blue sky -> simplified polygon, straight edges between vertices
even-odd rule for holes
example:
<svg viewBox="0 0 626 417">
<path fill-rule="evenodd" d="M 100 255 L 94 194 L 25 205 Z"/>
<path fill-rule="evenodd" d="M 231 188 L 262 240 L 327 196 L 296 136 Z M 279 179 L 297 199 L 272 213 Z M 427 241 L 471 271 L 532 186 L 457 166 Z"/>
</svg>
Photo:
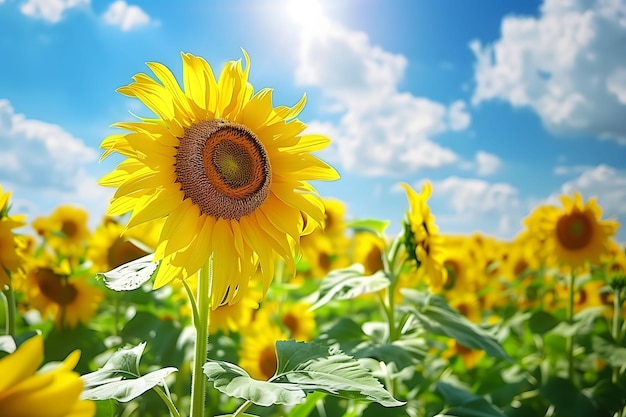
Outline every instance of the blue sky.
<svg viewBox="0 0 626 417">
<path fill-rule="evenodd" d="M 442 233 L 481 232 L 508 240 L 522 229 L 521 221 L 537 204 L 554 200 L 559 194 L 579 190 L 585 199 L 596 196 L 604 210 L 604 216 L 626 221 L 626 0 L 551 0 L 518 2 L 438 0 L 232 1 L 0 0 L 0 185 L 13 193 L 13 213 L 27 213 L 28 221 L 51 212 L 58 204 L 73 204 L 89 209 L 92 227 L 100 221 L 112 191 L 96 185 L 96 180 L 115 166 L 115 157 L 98 164 L 100 140 L 114 132 L 110 124 L 148 113 L 139 102 L 114 92 L 139 72 L 149 72 L 144 63 L 155 60 L 168 66 L 180 80 L 182 51 L 204 56 L 218 74 L 225 61 L 242 58 L 241 47 L 251 55 L 251 81 L 256 88 L 273 87 L 275 104 L 293 105 L 305 92 L 309 101 L 301 117 L 315 131 L 329 135 L 334 143 L 319 156 L 335 165 L 343 177 L 336 182 L 315 184 L 322 196 L 343 199 L 351 219 L 371 217 L 392 220 L 391 232 L 397 232 L 407 206 L 406 197 L 397 184 L 405 181 L 418 189 L 424 180 L 433 182 L 431 208 Z M 619 228 L 618 240 L 626 242 L 626 227 Z"/>
</svg>

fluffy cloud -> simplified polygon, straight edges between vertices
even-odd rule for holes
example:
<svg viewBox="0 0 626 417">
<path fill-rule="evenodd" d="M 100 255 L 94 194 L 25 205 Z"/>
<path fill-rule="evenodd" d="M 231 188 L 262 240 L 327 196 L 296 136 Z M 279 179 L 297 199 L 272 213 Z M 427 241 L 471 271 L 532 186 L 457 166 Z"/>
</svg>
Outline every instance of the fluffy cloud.
<svg viewBox="0 0 626 417">
<path fill-rule="evenodd" d="M 122 31 L 128 31 L 135 28 L 146 25 L 150 22 L 150 17 L 138 6 L 128 4 L 123 0 L 117 0 L 111 4 L 107 10 L 103 15 L 103 19 L 107 24 L 120 27 Z"/>
<path fill-rule="evenodd" d="M 604 217 L 609 217 L 613 216 L 619 218 L 621 215 L 620 224 L 626 224 L 626 171 L 616 169 L 607 165 L 602 164 L 597 166 L 586 169 L 576 178 L 563 184 L 560 191 L 561 194 L 567 194 L 571 195 L 574 190 L 579 191 L 585 200 L 591 197 L 596 197 L 598 202 L 603 209 Z M 554 201 L 558 198 L 556 194 L 551 196 L 549 200 Z"/>
<path fill-rule="evenodd" d="M 492 154 L 482 151 L 478 151 L 475 158 L 476 160 L 476 170 L 478 175 L 482 176 L 486 176 L 491 175 L 495 173 L 500 169 L 502 165 L 502 161 L 496 155 Z"/>
<path fill-rule="evenodd" d="M 541 118 L 545 126 L 554 133 L 566 135 L 590 135 L 613 138 L 626 144 L 626 126 L 623 122 L 623 115 L 626 110 L 626 54 L 620 52 L 620 46 L 626 44 L 626 3 L 619 0 L 545 0 L 538 18 L 514 16 L 504 18 L 501 25 L 501 37 L 492 44 L 483 45 L 478 41 L 473 41 L 470 46 L 476 57 L 475 75 L 476 87 L 473 98 L 474 104 L 493 99 L 507 100 L 512 106 L 532 108 Z"/>
<path fill-rule="evenodd" d="M 84 5 L 89 5 L 90 0 L 29 0 L 20 6 L 20 10 L 24 15 L 45 20 L 52 23 L 57 23 L 62 19 L 63 15 L 66 10 Z"/>
<path fill-rule="evenodd" d="M 337 123 L 312 123 L 312 127 L 319 128 L 333 138 L 333 147 L 326 152 L 327 158 L 339 163 L 347 170 L 369 175 L 405 174 L 424 168 L 436 168 L 458 162 L 460 158 L 455 152 L 436 143 L 432 137 L 446 132 L 466 129 L 471 121 L 464 102 L 460 101 L 447 105 L 399 91 L 398 86 L 405 73 L 407 61 L 404 56 L 390 53 L 372 44 L 366 33 L 350 30 L 320 15 L 315 26 L 302 24 L 298 49 L 298 60 L 295 77 L 297 83 L 319 87 L 332 102 L 331 108 L 341 113 Z"/>
<path fill-rule="evenodd" d="M 464 178 L 453 176 L 440 181 L 433 182 L 432 206 L 438 209 L 435 213 L 437 222 L 443 233 L 469 233 L 475 231 L 480 231 L 501 238 L 511 238 L 518 233 L 521 227 L 521 220 L 526 213 L 526 205 L 521 202 L 516 188 L 506 183 L 491 183 L 482 179 Z"/>
<path fill-rule="evenodd" d="M 0 107 L 0 180 L 8 182 L 17 187 L 34 188 L 54 188 L 65 191 L 72 191 L 76 189 L 78 181 L 84 171 L 83 166 L 97 159 L 97 154 L 95 150 L 86 146 L 81 140 L 74 137 L 59 126 L 36 120 L 28 119 L 22 114 L 15 113 L 9 101 L 1 98 Z"/>
</svg>

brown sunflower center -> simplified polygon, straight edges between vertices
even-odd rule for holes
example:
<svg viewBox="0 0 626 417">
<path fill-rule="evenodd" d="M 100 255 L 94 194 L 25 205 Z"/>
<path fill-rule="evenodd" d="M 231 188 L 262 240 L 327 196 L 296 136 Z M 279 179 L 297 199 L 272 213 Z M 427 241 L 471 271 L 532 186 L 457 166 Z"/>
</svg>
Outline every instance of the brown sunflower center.
<svg viewBox="0 0 626 417">
<path fill-rule="evenodd" d="M 299 322 L 298 317 L 297 317 L 290 313 L 288 313 L 282 317 L 282 323 L 289 329 L 292 336 L 298 332 L 299 328 Z"/>
<path fill-rule="evenodd" d="M 571 250 L 577 250 L 588 246 L 592 239 L 593 235 L 593 227 L 587 215 L 582 212 L 574 212 L 570 214 L 562 216 L 558 219 L 556 227 L 556 232 L 559 243 L 566 249 Z"/>
<path fill-rule="evenodd" d="M 186 198 L 190 198 L 199 208 L 201 213 L 218 218 L 237 219 L 252 213 L 264 202 L 269 194 L 271 182 L 271 169 L 270 162 L 264 147 L 255 134 L 243 125 L 220 119 L 202 121 L 187 128 L 180 142 L 176 156 L 176 178 Z"/>
<path fill-rule="evenodd" d="M 56 273 L 48 268 L 42 268 L 37 271 L 37 279 L 40 291 L 43 295 L 57 304 L 62 305 L 70 304 L 77 297 L 77 290 L 72 284 L 68 283 L 66 278 L 62 275 Z"/>
<path fill-rule="evenodd" d="M 66 237 L 71 238 L 75 237 L 77 235 L 78 229 L 77 225 L 74 221 L 64 220 L 62 223 L 61 230 Z"/>
<path fill-rule="evenodd" d="M 272 377 L 276 371 L 277 367 L 277 362 L 275 350 L 273 346 L 268 346 L 263 348 L 259 356 L 259 368 L 263 376 L 267 379 Z"/>
<path fill-rule="evenodd" d="M 115 240 L 109 249 L 107 256 L 107 260 L 109 267 L 114 268 L 147 255 L 147 253 L 130 242 L 127 241 L 120 237 Z"/>
</svg>

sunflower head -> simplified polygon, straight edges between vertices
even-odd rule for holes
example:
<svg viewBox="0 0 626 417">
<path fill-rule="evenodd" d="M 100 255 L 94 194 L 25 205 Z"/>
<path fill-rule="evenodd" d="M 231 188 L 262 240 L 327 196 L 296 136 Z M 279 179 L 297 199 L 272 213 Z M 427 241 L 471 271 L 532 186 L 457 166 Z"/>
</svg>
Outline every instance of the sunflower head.
<svg viewBox="0 0 626 417">
<path fill-rule="evenodd" d="M 559 196 L 563 207 L 557 211 L 553 211 L 549 222 L 547 222 L 548 247 L 552 256 L 558 263 L 576 267 L 584 266 L 586 262 L 597 265 L 609 250 L 611 238 L 616 232 L 619 223 L 613 220 L 601 220 L 602 210 L 594 198 L 589 199 L 585 204 L 580 193 L 574 192 L 573 198 L 567 195 Z"/>
<path fill-rule="evenodd" d="M 177 278 L 184 279 L 194 274 L 212 257 L 214 273 L 212 307 L 235 303 L 245 294 L 248 280 L 260 267 L 265 290 L 272 279 L 276 255 L 293 265 L 294 255 L 300 251 L 300 236 L 324 224 L 324 204 L 308 180 L 337 180 L 338 173 L 311 153 L 328 146 L 329 139 L 323 136 L 302 134 L 307 126 L 296 118 L 305 105 L 305 98 L 292 107 L 272 105 L 272 89 L 263 89 L 255 93 L 248 79 L 250 58 L 244 51 L 245 68 L 240 61 L 228 61 L 217 78 L 204 58 L 182 53 L 183 65 L 182 87 L 167 67 L 158 63 L 147 64 L 156 77 L 138 73 L 131 84 L 119 89 L 121 93 L 140 100 L 158 117 L 134 122 L 116 124 L 126 133 L 112 135 L 102 141 L 103 157 L 116 152 L 125 157 L 115 170 L 100 180 L 101 185 L 118 188 L 107 211 L 110 216 L 130 212 L 128 231 L 146 222 L 162 221 L 154 259 L 162 262 L 154 282 L 155 289 Z"/>
</svg>

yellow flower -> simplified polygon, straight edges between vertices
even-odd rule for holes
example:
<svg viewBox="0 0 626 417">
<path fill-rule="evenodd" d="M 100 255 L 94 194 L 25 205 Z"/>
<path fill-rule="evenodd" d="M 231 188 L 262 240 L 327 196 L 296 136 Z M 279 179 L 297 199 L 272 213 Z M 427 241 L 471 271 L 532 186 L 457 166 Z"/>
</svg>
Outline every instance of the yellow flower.
<svg viewBox="0 0 626 417">
<path fill-rule="evenodd" d="M 547 234 L 547 249 L 557 262 L 574 267 L 584 266 L 586 262 L 597 266 L 605 254 L 609 252 L 610 237 L 614 235 L 618 226 L 618 222 L 611 220 L 601 220 L 602 210 L 593 197 L 584 204 L 580 193 L 575 192 L 573 198 L 566 195 L 561 195 L 562 209 L 554 212 L 546 226 Z"/>
<path fill-rule="evenodd" d="M 246 370 L 252 378 L 260 380 L 267 380 L 273 376 L 277 368 L 277 362 L 275 344 L 277 340 L 285 340 L 286 336 L 280 329 L 280 328 L 271 322 L 255 321 L 254 325 L 244 333 L 244 338 L 239 351 L 239 366 Z"/>
<path fill-rule="evenodd" d="M 68 205 L 60 205 L 53 211 L 49 217 L 39 218 L 34 221 L 33 226 L 41 236 L 45 238 L 47 243 L 55 250 L 59 253 L 65 255 L 83 255 L 90 233 L 87 225 L 88 215 L 87 211 L 81 208 Z"/>
<path fill-rule="evenodd" d="M 61 365 L 51 370 L 36 372 L 43 359 L 43 341 L 42 336 L 38 335 L 23 343 L 16 351 L 0 360 L 0 412 L 3 417 L 92 417 L 97 409 L 92 401 L 79 400 L 84 386 L 79 374 L 73 371 L 80 357 L 80 352 L 76 351 L 70 354 Z"/>
<path fill-rule="evenodd" d="M 5 285 L 10 286 L 10 274 L 16 272 L 23 262 L 18 249 L 19 243 L 13 229 L 20 227 L 25 225 L 24 216 L 8 216 L 10 192 L 3 193 L 0 185 L 0 291 Z"/>
<path fill-rule="evenodd" d="M 352 241 L 353 243 L 353 258 L 354 262 L 364 265 L 364 271 L 365 275 L 371 275 L 378 271 L 383 269 L 383 252 L 385 243 L 382 238 L 369 232 L 358 232 L 354 234 Z"/>
<path fill-rule="evenodd" d="M 105 221 L 97 227 L 89 242 L 87 254 L 88 259 L 93 262 L 93 270 L 96 272 L 105 272 L 131 261 L 135 260 L 147 255 L 146 251 L 136 245 L 129 239 L 132 236 L 122 236 L 125 227 L 111 219 Z M 138 235 L 136 240 L 142 243 L 149 239 L 145 238 L 150 235 L 150 230 L 145 230 L 143 235 Z"/>
<path fill-rule="evenodd" d="M 52 266 L 40 259 L 32 262 L 27 268 L 24 286 L 28 303 L 41 312 L 43 318 L 52 317 L 57 327 L 76 327 L 79 323 L 86 323 L 96 312 L 103 298 L 103 294 L 101 290 L 90 285 L 85 277 L 70 277 L 69 265 L 65 263 L 59 267 Z"/>
<path fill-rule="evenodd" d="M 410 252 L 409 256 L 417 262 L 419 276 L 425 279 L 433 291 L 440 292 L 447 280 L 447 271 L 444 265 L 445 251 L 443 246 L 444 242 L 442 236 L 438 234 L 438 228 L 434 222 L 435 220 L 428 205 L 428 200 L 432 192 L 431 183 L 425 182 L 420 193 L 416 193 L 408 184 L 402 183 L 401 185 L 406 191 L 410 207 L 406 225 L 410 230 L 406 231 L 405 238 L 407 238 L 407 248 Z"/>
<path fill-rule="evenodd" d="M 460 357 L 462 361 L 464 366 L 466 370 L 474 369 L 480 360 L 484 355 L 485 352 L 483 350 L 473 349 L 467 347 L 461 344 L 457 341 L 453 339 L 447 339 L 447 349 L 441 354 L 444 358 L 448 359 Z"/>
<path fill-rule="evenodd" d="M 334 169 L 310 153 L 328 146 L 329 139 L 319 135 L 301 135 L 306 125 L 296 118 L 305 105 L 305 97 L 293 107 L 272 106 L 272 89 L 262 89 L 255 94 L 248 81 L 249 57 L 244 51 L 246 63 L 245 70 L 240 61 L 228 61 L 217 80 L 205 59 L 183 53 L 183 91 L 173 75 L 162 63 L 147 63 L 158 79 L 142 74 L 135 75 L 133 82 L 117 91 L 141 100 L 158 118 L 116 124 L 129 132 L 111 135 L 102 142 L 103 158 L 115 152 L 127 158 L 115 170 L 101 179 L 100 184 L 118 188 L 108 210 L 108 215 L 120 215 L 131 211 L 128 227 L 165 218 L 155 256 L 161 262 L 153 286 L 158 288 L 177 278 L 185 278 L 194 274 L 213 256 L 212 308 L 235 302 L 244 294 L 248 281 L 260 263 L 265 291 L 272 279 L 276 253 L 292 265 L 299 246 L 300 236 L 324 224 L 324 205 L 309 180 L 335 180 L 339 176 Z"/>
</svg>

